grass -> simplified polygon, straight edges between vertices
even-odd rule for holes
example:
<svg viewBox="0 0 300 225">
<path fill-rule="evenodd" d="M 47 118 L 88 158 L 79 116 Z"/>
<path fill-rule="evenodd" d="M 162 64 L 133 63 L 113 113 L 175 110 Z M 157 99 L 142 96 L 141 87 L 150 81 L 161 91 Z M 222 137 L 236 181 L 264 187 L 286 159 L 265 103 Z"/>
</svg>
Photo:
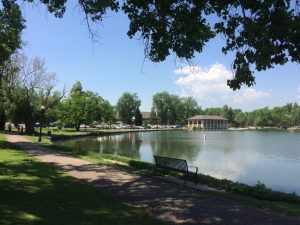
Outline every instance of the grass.
<svg viewBox="0 0 300 225">
<path fill-rule="evenodd" d="M 50 225 L 54 224 L 65 225 L 73 224 L 71 225 L 121 224 L 146 225 L 163 223 L 146 214 L 140 210 L 122 203 L 110 195 L 102 192 L 94 187 L 69 176 L 62 172 L 44 163 L 38 161 L 25 153 L 21 152 L 13 145 L 4 140 L 4 135 L 0 133 L 0 225 L 32 225 L 36 224 L 43 225 Z"/>
</svg>

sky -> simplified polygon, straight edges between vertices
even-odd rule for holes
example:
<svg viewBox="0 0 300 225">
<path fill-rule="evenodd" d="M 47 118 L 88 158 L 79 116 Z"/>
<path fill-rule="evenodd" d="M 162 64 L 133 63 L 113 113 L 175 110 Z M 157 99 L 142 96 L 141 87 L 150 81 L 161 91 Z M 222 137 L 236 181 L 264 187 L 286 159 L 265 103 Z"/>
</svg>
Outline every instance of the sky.
<svg viewBox="0 0 300 225">
<path fill-rule="evenodd" d="M 22 7 L 27 27 L 23 32 L 22 37 L 24 44 L 23 51 L 30 58 L 38 57 L 44 58 L 49 72 L 55 72 L 58 80 L 57 90 L 65 87 L 69 90 L 77 80 L 81 81 L 83 89 L 97 92 L 114 106 L 123 92 L 137 93 L 142 102 L 141 111 L 151 111 L 152 97 L 155 93 L 164 91 L 184 97 L 189 96 L 194 97 L 202 108 L 215 107 L 221 107 L 226 104 L 234 108 L 239 108 L 245 111 L 250 111 L 258 108 L 280 106 L 292 102 L 300 103 L 300 65 L 295 63 L 288 63 L 283 66 L 278 66 L 267 71 L 255 72 L 256 84 L 250 88 L 244 87 L 238 91 L 233 91 L 226 85 L 226 81 L 232 77 L 231 65 L 233 60 L 233 54 L 224 55 L 221 51 L 224 41 L 220 36 L 208 42 L 203 52 L 196 55 L 192 65 L 178 60 L 173 54 L 162 63 L 154 63 L 148 60 L 144 60 L 144 46 L 141 40 L 128 38 L 127 34 L 129 23 L 128 17 L 121 13 L 115 14 L 109 13 L 101 23 L 93 26 L 97 33 L 97 41 L 93 41 L 90 36 L 83 15 L 76 6 L 68 7 L 63 19 L 56 18 L 42 6 L 33 6 L 25 3 Z"/>
</svg>

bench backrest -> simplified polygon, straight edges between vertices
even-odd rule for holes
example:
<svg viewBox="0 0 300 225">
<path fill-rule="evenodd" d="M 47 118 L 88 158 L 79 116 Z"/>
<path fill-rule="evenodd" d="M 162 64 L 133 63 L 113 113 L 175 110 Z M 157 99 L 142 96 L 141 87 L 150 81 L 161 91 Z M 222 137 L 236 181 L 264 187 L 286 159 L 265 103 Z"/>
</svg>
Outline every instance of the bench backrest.
<svg viewBox="0 0 300 225">
<path fill-rule="evenodd" d="M 187 162 L 186 160 L 173 158 L 158 156 L 154 156 L 155 160 L 156 166 L 163 168 L 172 169 L 172 170 L 181 171 L 188 171 L 188 167 Z"/>
</svg>

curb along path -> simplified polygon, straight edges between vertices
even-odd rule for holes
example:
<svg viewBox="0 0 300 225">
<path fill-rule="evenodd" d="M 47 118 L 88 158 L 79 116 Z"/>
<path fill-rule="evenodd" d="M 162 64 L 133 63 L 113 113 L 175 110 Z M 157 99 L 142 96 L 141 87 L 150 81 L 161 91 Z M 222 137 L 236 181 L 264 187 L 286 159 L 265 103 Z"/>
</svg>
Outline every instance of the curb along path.
<svg viewBox="0 0 300 225">
<path fill-rule="evenodd" d="M 210 196 L 204 192 L 195 191 L 175 184 L 160 181 L 160 180 L 129 173 L 102 165 L 98 165 L 76 158 L 68 156 L 45 149 L 32 143 L 23 137 L 16 135 L 6 135 L 8 141 L 15 144 L 28 153 L 36 157 L 43 162 L 50 164 L 66 172 L 72 176 L 86 181 L 98 187 L 103 191 L 111 194 L 122 201 L 136 207 L 144 209 L 153 216 L 170 224 L 182 224 L 186 225 L 203 224 L 209 224 L 232 225 L 238 224 L 243 225 L 252 225 L 256 224 L 263 225 L 300 225 L 300 219 L 290 217 L 273 212 L 245 205 L 245 204 L 217 197 Z"/>
</svg>

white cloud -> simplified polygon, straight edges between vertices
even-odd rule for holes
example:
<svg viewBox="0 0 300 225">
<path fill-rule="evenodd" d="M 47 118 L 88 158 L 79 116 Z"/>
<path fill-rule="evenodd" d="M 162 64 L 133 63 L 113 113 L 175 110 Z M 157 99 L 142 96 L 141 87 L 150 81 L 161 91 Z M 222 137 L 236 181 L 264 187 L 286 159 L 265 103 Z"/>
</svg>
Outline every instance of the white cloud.
<svg viewBox="0 0 300 225">
<path fill-rule="evenodd" d="M 232 91 L 227 85 L 227 80 L 232 78 L 233 76 L 232 72 L 227 69 L 223 64 L 215 63 L 210 68 L 206 69 L 199 66 L 186 66 L 180 69 L 174 70 L 175 74 L 183 75 L 174 82 L 181 87 L 181 91 L 184 95 L 188 95 L 193 96 L 198 99 L 212 102 L 225 101 L 229 103 L 232 102 L 238 104 L 244 104 L 262 99 L 270 96 L 270 93 L 265 91 L 257 90 L 253 88 L 243 88 L 237 91 Z"/>
</svg>

